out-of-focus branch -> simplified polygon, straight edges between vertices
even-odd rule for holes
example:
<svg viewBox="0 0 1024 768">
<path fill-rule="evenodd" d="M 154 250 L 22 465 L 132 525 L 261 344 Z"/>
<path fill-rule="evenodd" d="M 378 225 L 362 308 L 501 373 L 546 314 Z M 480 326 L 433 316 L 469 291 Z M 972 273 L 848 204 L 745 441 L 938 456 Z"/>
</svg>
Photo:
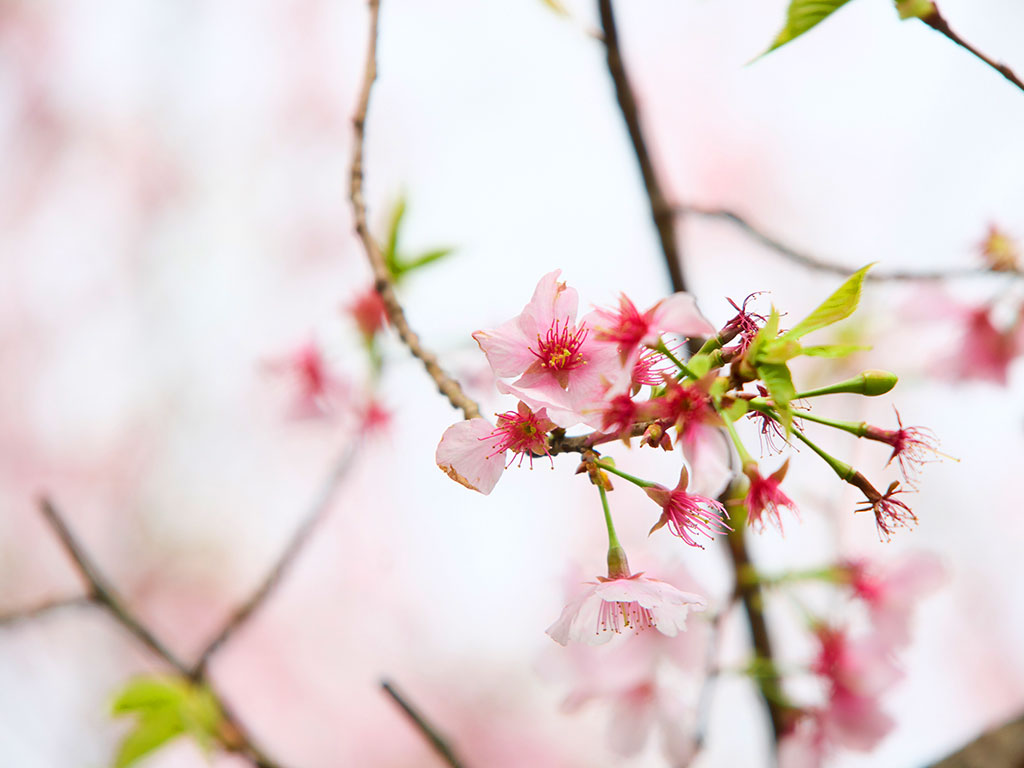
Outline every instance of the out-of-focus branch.
<svg viewBox="0 0 1024 768">
<path fill-rule="evenodd" d="M 447 742 L 416 708 L 412 706 L 408 699 L 396 689 L 393 683 L 387 680 L 381 680 L 381 687 L 404 712 L 435 750 L 451 768 L 467 768 L 456 756 Z"/>
<path fill-rule="evenodd" d="M 86 583 L 88 600 L 106 609 L 118 622 L 156 655 L 183 676 L 189 676 L 190 669 L 132 613 L 102 575 L 53 504 L 46 498 L 42 498 L 39 506 L 44 517 L 54 530 L 71 560 Z M 212 683 L 204 676 L 197 681 L 206 685 L 214 696 L 223 714 L 226 731 L 232 734 L 231 744 L 224 743 L 225 748 L 248 759 L 257 768 L 283 768 L 258 748 L 242 724 L 229 708 L 223 697 L 213 687 Z"/>
<path fill-rule="evenodd" d="M 379 0 L 368 0 L 370 18 L 369 35 L 364 73 L 356 111 L 353 118 L 354 134 L 353 152 L 350 170 L 350 198 L 354 213 L 356 231 L 362 243 L 374 275 L 375 287 L 381 298 L 392 326 L 413 355 L 420 360 L 439 390 L 455 408 L 462 410 L 464 417 L 468 419 L 480 416 L 479 405 L 465 393 L 459 383 L 442 369 L 435 354 L 424 348 L 418 336 L 411 328 L 395 293 L 392 279 L 378 245 L 369 231 L 363 187 L 365 127 L 372 87 L 376 77 L 376 58 L 379 12 Z"/>
<path fill-rule="evenodd" d="M 677 212 L 690 214 L 727 221 L 737 226 L 753 239 L 791 261 L 808 269 L 847 276 L 857 268 L 827 260 L 796 250 L 767 234 L 744 217 L 730 210 L 687 205 L 678 207 Z M 993 274 L 992 270 L 979 268 L 903 272 L 869 272 L 865 279 L 873 281 L 935 281 L 953 278 L 974 277 Z M 1019 277 L 1023 273 L 1012 270 L 1001 270 L 998 274 L 1011 274 Z"/>
<path fill-rule="evenodd" d="M 50 613 L 69 607 L 81 607 L 93 605 L 93 599 L 87 595 L 81 595 L 72 597 L 52 599 L 26 609 L 14 611 L 0 616 L 0 627 L 16 624 L 20 622 L 38 618 Z"/>
<path fill-rule="evenodd" d="M 292 565 L 314 530 L 322 520 L 330 507 L 330 503 L 340 482 L 348 472 L 358 451 L 358 438 L 354 438 L 343 450 L 332 466 L 329 475 L 323 482 L 310 508 L 302 522 L 296 530 L 273 566 L 250 597 L 233 612 L 217 634 L 208 642 L 190 671 L 190 676 L 195 680 L 203 676 L 210 659 L 251 617 L 267 600 Z"/>
<path fill-rule="evenodd" d="M 686 291 L 686 286 L 680 252 L 675 230 L 676 220 L 674 208 L 668 204 L 647 147 L 634 94 L 622 58 L 613 8 L 611 0 L 598 0 L 599 11 L 607 57 L 607 66 L 615 88 L 616 97 L 634 149 L 643 179 L 653 220 L 657 230 L 667 268 L 674 291 Z"/>
<path fill-rule="evenodd" d="M 1024 90 L 1024 82 L 1007 66 L 990 58 L 971 45 L 954 32 L 939 11 L 938 7 L 933 2 L 933 12 L 921 17 L 921 21 L 942 34 L 949 39 L 972 54 L 987 65 L 998 72 L 1005 78 L 1019 89 Z"/>
<path fill-rule="evenodd" d="M 985 732 L 952 754 L 931 765 L 930 768 L 1001 768 L 1024 765 L 1024 713 L 1012 720 Z"/>
</svg>

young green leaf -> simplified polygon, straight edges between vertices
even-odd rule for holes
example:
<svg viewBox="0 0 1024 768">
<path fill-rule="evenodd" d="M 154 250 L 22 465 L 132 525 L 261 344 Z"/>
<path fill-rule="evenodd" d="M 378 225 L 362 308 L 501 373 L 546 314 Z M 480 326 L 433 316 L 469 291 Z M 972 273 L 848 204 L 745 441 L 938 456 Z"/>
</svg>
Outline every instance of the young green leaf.
<svg viewBox="0 0 1024 768">
<path fill-rule="evenodd" d="M 455 252 L 455 248 L 441 248 L 428 251 L 409 261 L 406 261 L 396 258 L 396 263 L 395 270 L 393 274 L 396 279 L 430 264 L 440 260 Z"/>
<path fill-rule="evenodd" d="M 811 332 L 835 323 L 848 317 L 855 311 L 860 299 L 862 285 L 867 272 L 874 264 L 872 263 L 859 270 L 849 278 L 827 299 L 806 318 L 780 337 L 786 339 L 797 339 Z"/>
<path fill-rule="evenodd" d="M 786 23 L 766 52 L 766 54 L 795 39 L 809 30 L 825 19 L 845 4 L 849 0 L 791 0 L 787 13 Z"/>
<path fill-rule="evenodd" d="M 567 17 L 569 16 L 569 12 L 559 0 L 541 0 L 542 3 L 550 10 L 560 16 Z"/>
<path fill-rule="evenodd" d="M 766 385 L 779 417 L 779 421 L 784 427 L 788 436 L 792 424 L 793 414 L 791 402 L 796 396 L 796 392 L 789 369 L 784 363 L 765 363 L 757 366 L 757 372 Z"/>
<path fill-rule="evenodd" d="M 127 768 L 148 754 L 156 750 L 185 731 L 185 726 L 175 711 L 160 709 L 141 717 L 133 730 L 129 732 L 121 742 L 114 764 L 116 768 Z"/>
<path fill-rule="evenodd" d="M 398 246 L 402 222 L 406 211 L 406 199 L 403 194 L 396 202 L 391 214 L 388 232 L 388 237 L 382 252 L 385 264 L 389 273 L 393 278 L 397 277 L 399 268 L 398 253 Z"/>
<path fill-rule="evenodd" d="M 815 357 L 835 358 L 842 357 L 860 351 L 866 351 L 871 349 L 870 346 L 847 344 L 836 344 L 832 345 L 810 346 L 802 348 L 802 354 Z"/>
<path fill-rule="evenodd" d="M 911 18 L 924 18 L 936 13 L 936 5 L 930 0 L 896 0 L 896 6 L 900 19 L 905 20 Z"/>
</svg>

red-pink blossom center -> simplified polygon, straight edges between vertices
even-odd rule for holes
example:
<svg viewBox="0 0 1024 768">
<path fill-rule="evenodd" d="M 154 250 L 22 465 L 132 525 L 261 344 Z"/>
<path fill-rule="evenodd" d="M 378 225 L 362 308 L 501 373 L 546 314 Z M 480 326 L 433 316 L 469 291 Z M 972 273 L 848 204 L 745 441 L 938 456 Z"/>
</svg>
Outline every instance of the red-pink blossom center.
<svg viewBox="0 0 1024 768">
<path fill-rule="evenodd" d="M 563 325 L 557 319 L 542 339 L 538 333 L 537 340 L 537 349 L 530 348 L 531 353 L 538 358 L 541 366 L 553 372 L 567 371 L 585 365 L 587 361 L 581 350 L 589 331 L 583 323 L 578 327 L 570 325 L 568 321 Z"/>
</svg>

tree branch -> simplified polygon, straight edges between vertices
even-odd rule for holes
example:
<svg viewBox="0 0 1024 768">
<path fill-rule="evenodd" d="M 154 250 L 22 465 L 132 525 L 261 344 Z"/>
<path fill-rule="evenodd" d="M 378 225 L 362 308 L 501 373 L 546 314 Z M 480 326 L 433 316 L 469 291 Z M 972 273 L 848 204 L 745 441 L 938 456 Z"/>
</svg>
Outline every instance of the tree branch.
<svg viewBox="0 0 1024 768">
<path fill-rule="evenodd" d="M 190 669 L 172 652 L 128 609 L 102 575 L 49 499 L 43 497 L 40 501 L 40 508 L 44 517 L 54 530 L 70 558 L 86 583 L 88 594 L 87 599 L 105 608 L 118 622 L 156 655 L 183 676 L 189 676 Z M 222 696 L 214 688 L 210 680 L 204 676 L 196 681 L 206 685 L 215 698 L 224 716 L 224 723 L 233 735 L 233 743 L 222 745 L 227 749 L 248 759 L 257 768 L 283 768 L 257 747 L 243 725 L 233 713 Z"/>
<path fill-rule="evenodd" d="M 678 212 L 723 220 L 734 224 L 753 239 L 794 263 L 812 270 L 847 276 L 857 268 L 822 259 L 797 250 L 779 241 L 751 223 L 744 217 L 730 210 L 687 205 L 677 208 Z M 981 268 L 956 269 L 909 272 L 902 271 L 877 273 L 869 272 L 865 279 L 873 281 L 935 281 L 953 278 L 975 277 L 994 274 L 992 270 Z M 1008 274 L 1020 277 L 1023 273 L 1012 270 L 1001 270 L 998 274 Z"/>
<path fill-rule="evenodd" d="M 480 417 L 479 405 L 465 393 L 458 381 L 443 371 L 435 354 L 424 348 L 417 334 L 413 331 L 395 294 L 393 282 L 377 243 L 369 232 L 363 187 L 364 177 L 364 159 L 365 127 L 372 87 L 376 77 L 376 55 L 378 34 L 379 0 L 368 0 L 370 17 L 369 38 L 363 79 L 353 123 L 354 129 L 354 142 L 350 173 L 350 198 L 354 213 L 356 231 L 363 245 L 375 279 L 375 287 L 383 302 L 390 322 L 414 357 L 420 360 L 439 390 L 455 408 L 462 410 L 466 419 Z"/>
<path fill-rule="evenodd" d="M 87 595 L 81 595 L 72 597 L 48 600 L 30 608 L 5 614 L 0 616 L 0 627 L 12 625 L 24 621 L 38 618 L 46 614 L 70 607 L 81 607 L 94 605 L 93 599 Z"/>
<path fill-rule="evenodd" d="M 435 750 L 451 768 L 465 768 L 464 764 L 458 759 L 446 741 L 430 723 L 412 705 L 407 698 L 398 692 L 393 683 L 387 680 L 381 680 L 381 687 L 404 712 Z"/>
<path fill-rule="evenodd" d="M 952 754 L 932 764 L 929 768 L 1003 768 L 1007 766 L 1024 766 L 1024 713 L 1012 720 L 985 732 Z"/>
<path fill-rule="evenodd" d="M 933 12 L 921 18 L 921 21 L 942 34 L 949 39 L 972 54 L 987 65 L 998 72 L 1005 78 L 1019 89 L 1024 90 L 1024 84 L 1010 68 L 1004 64 L 995 61 L 984 54 L 967 42 L 954 32 L 939 11 L 938 7 L 933 3 Z"/>
<path fill-rule="evenodd" d="M 668 204 L 647 147 L 634 94 L 622 59 L 613 9 L 611 0 L 598 0 L 599 11 L 607 57 L 607 66 L 615 88 L 616 97 L 634 149 L 643 179 L 653 220 L 657 231 L 674 291 L 686 291 L 686 286 L 681 257 L 676 235 L 674 209 Z"/>
<path fill-rule="evenodd" d="M 323 483 L 304 519 L 294 533 L 274 565 L 251 596 L 234 611 L 216 635 L 212 638 L 201 652 L 198 659 L 189 672 L 191 679 L 199 679 L 204 675 L 210 659 L 251 617 L 266 601 L 290 568 L 312 533 L 322 520 L 330 508 L 330 503 L 339 484 L 349 470 L 358 451 L 359 441 L 356 437 L 343 450 L 332 466 L 330 473 Z"/>
</svg>

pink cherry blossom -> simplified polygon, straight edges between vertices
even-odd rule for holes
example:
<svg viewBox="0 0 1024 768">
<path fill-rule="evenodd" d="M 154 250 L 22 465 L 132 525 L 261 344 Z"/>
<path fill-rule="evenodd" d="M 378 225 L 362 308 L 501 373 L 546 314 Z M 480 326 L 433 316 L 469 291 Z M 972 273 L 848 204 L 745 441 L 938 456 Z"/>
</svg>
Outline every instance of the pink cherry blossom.
<svg viewBox="0 0 1024 768">
<path fill-rule="evenodd" d="M 763 530 L 765 526 L 765 517 L 781 531 L 782 527 L 780 508 L 787 508 L 798 514 L 795 503 L 778 488 L 788 469 L 788 458 L 777 471 L 766 477 L 761 475 L 755 462 L 742 469 L 751 482 L 745 500 L 749 524 Z"/>
<path fill-rule="evenodd" d="M 676 487 L 671 490 L 659 485 L 644 489 L 648 496 L 663 508 L 661 517 L 651 529 L 651 533 L 667 525 L 670 531 L 691 546 L 704 548 L 693 536 L 704 534 L 710 541 L 717 534 L 723 534 L 731 530 L 723 518 L 728 516 L 724 506 L 717 500 L 686 492 L 689 482 L 688 471 L 683 467 Z"/>
<path fill-rule="evenodd" d="M 535 408 L 546 408 L 549 416 L 558 426 L 567 427 L 582 422 L 598 427 L 600 401 L 613 390 L 624 391 L 629 385 L 629 373 L 618 359 L 614 345 L 598 340 L 585 321 L 576 322 L 578 299 L 576 291 L 559 282 L 560 269 L 542 277 L 531 300 L 519 315 L 494 330 L 474 332 L 473 337 L 485 354 L 498 379 L 518 378 L 510 384 L 499 380 L 498 391 L 514 395 Z"/>
<path fill-rule="evenodd" d="M 912 553 L 895 562 L 887 565 L 874 564 L 863 561 L 854 561 L 847 563 L 844 569 L 855 595 L 866 603 L 875 632 L 892 647 L 903 647 L 910 641 L 910 624 L 914 609 L 922 597 L 936 590 L 944 580 L 944 570 L 938 558 L 926 553 Z"/>
<path fill-rule="evenodd" d="M 669 583 L 638 574 L 608 578 L 598 577 L 598 582 L 587 582 L 587 588 L 566 605 L 557 621 L 545 631 L 559 644 L 566 645 L 570 640 L 591 645 L 603 644 L 624 630 L 642 631 L 653 628 L 671 638 L 684 629 L 689 611 L 704 611 L 707 602 L 701 596 L 681 591 Z"/>
<path fill-rule="evenodd" d="M 548 454 L 546 435 L 556 425 L 548 419 L 544 408 L 534 412 L 524 403 L 520 402 L 517 410 L 498 415 L 496 428 L 482 417 L 458 422 L 447 429 L 440 440 L 435 457 L 437 465 L 456 482 L 487 495 L 492 491 L 506 467 L 507 451 L 514 453 L 509 464 L 518 456 L 520 465 L 528 457 L 531 468 L 534 454 Z"/>
<path fill-rule="evenodd" d="M 287 378 L 294 392 L 290 412 L 293 418 L 314 418 L 326 416 L 336 409 L 347 388 L 344 382 L 329 371 L 319 346 L 315 342 L 311 341 L 302 345 L 287 356 L 266 363 L 266 369 L 273 373 Z"/>
<path fill-rule="evenodd" d="M 377 290 L 372 285 L 358 295 L 355 300 L 347 306 L 346 311 L 354 320 L 364 339 L 369 340 L 384 327 L 387 318 L 384 304 Z"/>
<path fill-rule="evenodd" d="M 616 343 L 623 364 L 629 359 L 640 345 L 656 345 L 663 333 L 672 333 L 684 337 L 707 337 L 715 334 L 716 330 L 703 316 L 697 308 L 695 299 L 690 294 L 679 292 L 659 301 L 642 314 L 625 294 L 620 294 L 618 310 L 599 308 L 589 315 L 587 319 L 595 329 L 599 339 Z"/>
</svg>

